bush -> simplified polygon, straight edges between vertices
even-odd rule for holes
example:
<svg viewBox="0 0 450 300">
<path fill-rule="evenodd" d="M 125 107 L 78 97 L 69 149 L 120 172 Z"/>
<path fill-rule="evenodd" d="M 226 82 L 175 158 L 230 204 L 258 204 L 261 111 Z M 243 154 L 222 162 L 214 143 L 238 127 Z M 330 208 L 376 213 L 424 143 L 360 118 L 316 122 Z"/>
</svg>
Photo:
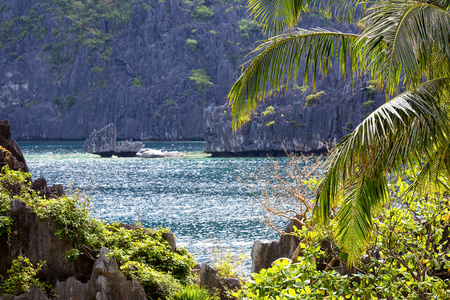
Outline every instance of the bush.
<svg viewBox="0 0 450 300">
<path fill-rule="evenodd" d="M 268 106 L 264 112 L 263 113 L 262 112 L 263 116 L 267 116 L 275 113 L 275 111 L 273 107 L 274 106 Z"/>
<path fill-rule="evenodd" d="M 132 81 L 132 85 L 136 87 L 143 87 L 143 83 L 141 78 L 140 76 L 135 78 Z"/>
<path fill-rule="evenodd" d="M 210 78 L 207 73 L 206 70 L 202 69 L 195 69 L 197 70 L 192 70 L 192 76 L 189 77 L 190 80 L 195 81 L 196 87 L 196 92 L 199 94 L 203 94 L 206 90 L 207 89 L 213 86 L 213 84 L 210 80 Z"/>
<path fill-rule="evenodd" d="M 363 107 L 366 111 L 367 110 L 374 105 L 375 101 L 374 103 L 374 100 L 369 100 L 363 103 Z"/>
<path fill-rule="evenodd" d="M 214 14 L 214 7 L 210 6 L 198 5 L 195 9 L 193 14 L 193 18 L 198 21 L 206 22 L 213 18 Z"/>
<path fill-rule="evenodd" d="M 204 289 L 197 286 L 188 286 L 178 292 L 173 296 L 173 300 L 207 300 L 211 299 L 207 290 Z"/>
<path fill-rule="evenodd" d="M 197 49 L 198 42 L 197 40 L 188 38 L 187 40 L 186 38 L 186 42 L 189 48 L 192 52 L 195 52 Z"/>
<path fill-rule="evenodd" d="M 258 27 L 258 23 L 256 20 L 244 18 L 244 19 L 238 21 L 239 30 L 240 30 L 242 39 L 248 39 L 250 35 L 251 34 L 256 31 L 257 31 Z"/>
<path fill-rule="evenodd" d="M 316 103 L 325 93 L 324 91 L 321 91 L 315 94 L 308 95 L 306 98 L 305 107 L 310 107 Z"/>
<path fill-rule="evenodd" d="M 7 278 L 0 284 L 0 288 L 6 293 L 12 295 L 18 295 L 22 293 L 26 292 L 33 286 L 39 287 L 43 289 L 43 290 L 48 289 L 49 285 L 40 281 L 36 278 L 37 274 L 42 268 L 46 261 L 40 262 L 36 264 L 35 268 L 28 258 L 19 256 L 12 261 L 12 266 L 7 272 Z"/>
<path fill-rule="evenodd" d="M 129 279 L 135 278 L 142 284 L 149 299 L 166 298 L 185 285 L 191 283 L 191 268 L 196 264 L 192 257 L 185 248 L 172 249 L 164 237 L 170 230 L 166 229 L 151 230 L 144 228 L 138 224 L 131 229 L 125 229 L 117 223 L 109 224 L 92 218 L 89 209 L 89 200 L 78 195 L 60 197 L 59 199 L 48 199 L 40 197 L 30 188 L 29 175 L 18 171 L 10 171 L 6 166 L 0 176 L 0 217 L 7 217 L 9 212 L 11 200 L 16 197 L 30 206 L 41 219 L 53 220 L 58 225 L 57 235 L 70 239 L 74 248 L 65 255 L 66 259 L 73 261 L 79 256 L 95 257 L 103 246 L 110 250 L 110 255 L 116 259 L 121 269 Z M 11 230 L 12 222 L 2 220 L 2 234 Z M 25 270 L 30 268 L 25 261 Z"/>
<path fill-rule="evenodd" d="M 384 210 L 374 219 L 375 227 L 367 252 L 355 269 L 346 268 L 347 255 L 338 248 L 333 237 L 333 228 L 314 229 L 314 225 L 310 220 L 300 229 L 295 229 L 300 241 L 301 254 L 297 262 L 292 264 L 288 261 L 279 261 L 271 268 L 262 270 L 246 283 L 246 288 L 235 294 L 241 299 L 391 299 L 450 299 L 450 285 L 448 273 L 450 269 L 450 238 L 449 229 L 450 209 L 448 205 L 450 198 L 448 194 L 443 194 L 438 191 L 429 191 L 428 195 L 422 198 L 409 197 L 402 199 L 398 198 L 408 187 L 406 181 L 412 181 L 414 176 L 408 175 L 391 186 L 391 193 L 394 198 L 388 209 Z"/>
</svg>

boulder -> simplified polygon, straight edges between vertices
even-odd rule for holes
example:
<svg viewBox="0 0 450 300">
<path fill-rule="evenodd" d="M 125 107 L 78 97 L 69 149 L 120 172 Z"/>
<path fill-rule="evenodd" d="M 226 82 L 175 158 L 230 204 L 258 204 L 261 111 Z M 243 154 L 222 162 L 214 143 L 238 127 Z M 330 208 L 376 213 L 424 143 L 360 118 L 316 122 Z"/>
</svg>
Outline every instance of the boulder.
<svg viewBox="0 0 450 300">
<path fill-rule="evenodd" d="M 144 300 L 146 297 L 143 287 L 135 280 L 127 280 L 125 276 L 121 273 L 115 259 L 107 257 L 108 252 L 108 248 L 102 248 L 99 257 L 94 264 L 89 282 L 84 284 L 72 277 L 63 282 L 57 282 L 56 285 L 55 290 L 60 299 L 71 299 L 76 300 L 93 299 L 108 299 L 112 300 L 129 299 Z"/>
<path fill-rule="evenodd" d="M 230 299 L 236 299 L 230 295 L 229 291 L 235 291 L 241 288 L 240 284 L 239 279 L 235 278 L 221 278 L 217 277 L 217 271 L 204 262 L 198 269 L 199 276 L 199 280 L 198 284 L 202 287 L 208 290 L 211 295 L 216 295 L 218 294 L 221 300 Z"/>
<path fill-rule="evenodd" d="M 112 156 L 116 148 L 116 142 L 117 130 L 115 126 L 111 123 L 98 131 L 94 129 L 86 141 L 84 145 L 84 151 L 90 153 L 94 154 L 98 154 L 102 156 Z"/>
<path fill-rule="evenodd" d="M 154 149 L 144 148 L 140 150 L 136 154 L 137 157 L 146 158 L 156 158 L 175 157 L 182 157 L 185 155 L 181 152 L 175 151 L 163 151 Z"/>
<path fill-rule="evenodd" d="M 7 164 L 11 170 L 21 170 L 25 172 L 29 172 L 29 170 L 24 157 L 16 141 L 12 139 L 11 132 L 11 128 L 7 120 L 3 121 L 0 121 L 0 169 Z"/>
<path fill-rule="evenodd" d="M 89 137 L 86 141 L 84 147 L 84 151 L 90 153 L 99 155 L 103 157 L 110 157 L 113 155 L 123 157 L 135 157 L 137 152 L 142 149 L 145 145 L 141 142 L 134 142 L 127 140 L 120 142 L 116 143 L 117 129 L 112 123 L 102 128 L 100 131 L 93 130 Z"/>
<path fill-rule="evenodd" d="M 253 245 L 251 254 L 252 260 L 252 264 L 251 273 L 259 273 L 262 268 L 266 269 L 271 267 L 273 262 L 281 258 L 291 258 L 293 254 L 299 243 L 298 238 L 291 236 L 284 236 L 282 235 L 278 241 L 274 241 L 267 243 L 256 240 Z M 284 232 L 289 233 L 293 231 L 294 222 L 292 220 Z M 298 223 L 296 226 L 299 227 Z"/>
</svg>

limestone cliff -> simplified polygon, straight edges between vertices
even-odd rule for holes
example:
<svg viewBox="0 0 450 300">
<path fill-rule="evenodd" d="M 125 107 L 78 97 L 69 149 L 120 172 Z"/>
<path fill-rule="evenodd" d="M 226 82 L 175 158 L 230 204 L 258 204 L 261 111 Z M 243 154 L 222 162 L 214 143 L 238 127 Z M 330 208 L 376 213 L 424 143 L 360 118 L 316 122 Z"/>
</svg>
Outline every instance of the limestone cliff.
<svg viewBox="0 0 450 300">
<path fill-rule="evenodd" d="M 339 138 L 347 131 L 341 127 L 354 127 L 372 107 L 361 109 L 362 104 L 370 98 L 361 91 L 367 85 L 357 85 L 357 95 L 352 95 L 349 83 L 331 76 L 321 81 L 317 91 L 325 91 L 325 96 L 314 106 L 304 109 L 305 97 L 313 92 L 309 89 L 304 93 L 293 93 L 274 99 L 275 114 L 264 117 L 260 116 L 240 133 L 238 146 L 228 145 L 234 143 L 228 119 L 224 117 L 226 95 L 239 74 L 238 68 L 256 41 L 263 38 L 255 23 L 249 19 L 244 0 L 203 1 L 173 0 L 76 1 L 72 0 L 0 0 L 0 119 L 9 119 L 16 139 L 85 140 L 94 129 L 99 129 L 112 122 L 118 127 L 117 139 L 152 140 L 207 140 L 207 151 L 225 152 L 279 150 L 284 145 L 292 149 L 317 150 L 320 141 Z M 333 23 L 315 11 L 303 16 L 299 26 L 305 28 L 330 27 L 343 31 L 356 30 L 340 23 Z M 375 99 L 375 106 L 383 100 Z M 264 126 L 274 120 L 273 126 Z"/>
</svg>

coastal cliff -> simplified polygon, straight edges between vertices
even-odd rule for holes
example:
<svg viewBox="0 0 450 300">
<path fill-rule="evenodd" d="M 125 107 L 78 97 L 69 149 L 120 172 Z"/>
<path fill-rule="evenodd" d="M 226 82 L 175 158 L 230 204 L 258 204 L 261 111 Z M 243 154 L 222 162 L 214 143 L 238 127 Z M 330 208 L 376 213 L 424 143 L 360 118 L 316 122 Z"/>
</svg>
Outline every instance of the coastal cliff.
<svg viewBox="0 0 450 300">
<path fill-rule="evenodd" d="M 311 89 L 273 98 L 276 114 L 257 119 L 242 130 L 239 146 L 228 146 L 234 143 L 228 119 L 223 116 L 227 93 L 241 72 L 237 69 L 245 60 L 244 56 L 252 50 L 256 41 L 264 38 L 256 23 L 248 17 L 245 1 L 138 0 L 86 2 L 68 0 L 54 1 L 26 0 L 22 1 L 0 0 L 0 67 L 0 118 L 9 119 L 17 140 L 85 140 L 92 131 L 113 122 L 118 128 L 117 139 L 152 140 L 207 140 L 206 150 L 223 152 L 281 150 L 283 144 L 288 148 L 306 151 L 319 149 L 321 140 L 334 140 L 344 134 L 347 123 L 357 124 L 371 108 L 364 110 L 360 108 L 367 97 L 358 90 L 367 88 L 368 84 L 356 86 L 356 95 L 351 95 L 351 84 L 344 79 L 338 80 L 332 76 L 325 78 L 317 89 L 326 93 L 315 106 L 304 110 L 305 97 L 313 93 Z M 315 11 L 304 15 L 299 25 L 304 28 L 330 27 L 343 31 L 353 31 L 357 29 L 330 21 Z M 274 121 L 273 126 L 264 127 L 270 121 Z M 381 102 L 375 99 L 375 106 Z"/>
</svg>

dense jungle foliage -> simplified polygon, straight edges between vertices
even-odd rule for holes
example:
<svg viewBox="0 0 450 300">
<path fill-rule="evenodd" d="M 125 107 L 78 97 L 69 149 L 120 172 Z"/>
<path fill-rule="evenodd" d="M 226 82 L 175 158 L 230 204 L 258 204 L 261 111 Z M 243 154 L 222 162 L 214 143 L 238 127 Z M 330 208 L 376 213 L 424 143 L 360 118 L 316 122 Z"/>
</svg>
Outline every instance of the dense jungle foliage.
<svg viewBox="0 0 450 300">
<path fill-rule="evenodd" d="M 186 249 L 178 247 L 172 250 L 169 244 L 162 236 L 170 230 L 164 229 L 151 230 L 144 228 L 139 224 L 135 224 L 132 229 L 126 229 L 118 223 L 109 223 L 100 221 L 92 217 L 89 208 L 89 199 L 82 197 L 78 194 L 52 199 L 43 198 L 30 188 L 29 174 L 18 171 L 11 171 L 5 166 L 0 176 L 0 235 L 10 236 L 13 222 L 10 216 L 10 204 L 13 199 L 18 199 L 30 206 L 41 219 L 47 219 L 55 221 L 59 227 L 57 234 L 61 237 L 71 239 L 74 248 L 67 253 L 65 259 L 72 262 L 80 255 L 86 254 L 94 259 L 102 247 L 107 247 L 111 256 L 116 259 L 122 272 L 129 278 L 136 278 L 145 289 L 148 299 L 166 298 L 180 292 L 184 287 L 193 283 L 191 269 L 195 264 L 192 255 L 188 253 Z M 11 268 L 5 278 L 0 278 L 0 291 L 15 294 L 19 294 L 29 289 L 30 285 L 36 285 L 47 288 L 48 283 L 41 283 L 34 278 L 45 262 L 40 262 L 35 266 L 25 257 L 20 256 L 15 259 Z"/>
</svg>

